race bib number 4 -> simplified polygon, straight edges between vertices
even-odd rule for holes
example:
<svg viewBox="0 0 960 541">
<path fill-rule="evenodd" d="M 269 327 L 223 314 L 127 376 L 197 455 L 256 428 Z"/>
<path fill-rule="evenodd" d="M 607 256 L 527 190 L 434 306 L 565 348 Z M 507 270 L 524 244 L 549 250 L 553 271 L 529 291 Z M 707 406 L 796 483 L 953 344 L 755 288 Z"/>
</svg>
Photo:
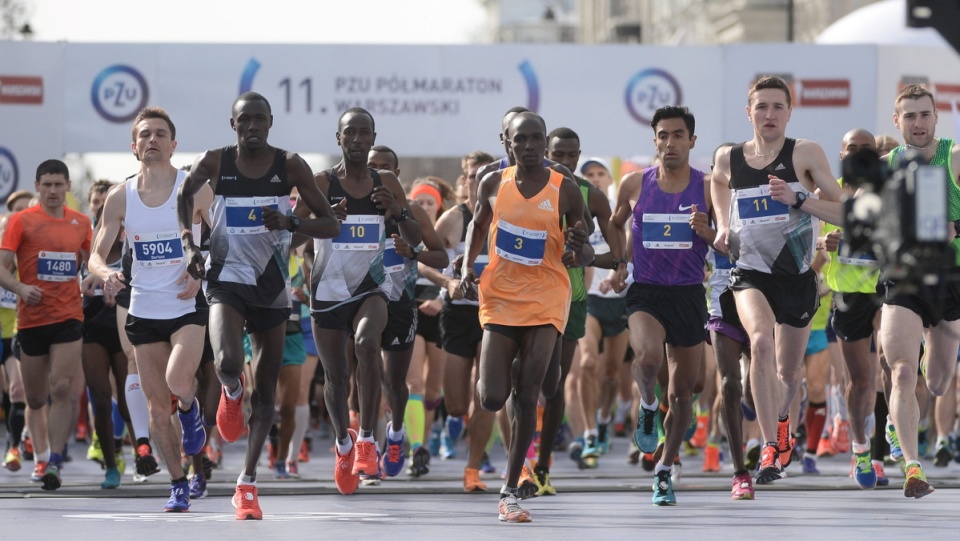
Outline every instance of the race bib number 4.
<svg viewBox="0 0 960 541">
<path fill-rule="evenodd" d="M 231 234 L 246 235 L 263 233 L 268 231 L 263 220 L 263 207 L 268 207 L 274 210 L 279 210 L 279 197 L 227 197 L 225 200 L 227 232 Z"/>
<path fill-rule="evenodd" d="M 152 233 L 145 234 L 141 233 L 133 235 L 134 257 L 139 267 L 155 267 L 175 265 L 181 265 L 184 261 L 184 253 L 181 239 L 176 231 Z"/>
<path fill-rule="evenodd" d="M 547 231 L 531 230 L 516 226 L 501 219 L 498 223 L 497 239 L 495 248 L 497 255 L 509 261 L 529 266 L 539 266 L 542 262 L 544 256 L 547 237 Z"/>
<path fill-rule="evenodd" d="M 643 218 L 643 247 L 647 249 L 690 249 L 693 245 L 693 231 L 689 223 L 690 214 L 650 214 L 644 213 Z"/>
<path fill-rule="evenodd" d="M 37 273 L 38 280 L 57 282 L 64 282 L 76 279 L 78 271 L 78 267 L 76 258 L 76 254 L 67 252 L 57 252 L 41 251 L 38 256 Z"/>
<path fill-rule="evenodd" d="M 786 204 L 773 200 L 769 193 L 769 186 L 761 186 L 754 188 L 736 190 L 737 196 L 737 206 L 741 222 L 745 226 L 758 225 L 789 221 L 789 208 Z"/>
<path fill-rule="evenodd" d="M 405 258 L 397 253 L 395 246 L 395 239 L 389 237 L 385 242 L 383 260 L 384 272 L 387 274 L 402 271 L 405 265 Z"/>
<path fill-rule="evenodd" d="M 334 250 L 379 250 L 381 246 L 383 219 L 380 215 L 348 215 L 341 225 L 340 234 L 332 240 Z"/>
</svg>

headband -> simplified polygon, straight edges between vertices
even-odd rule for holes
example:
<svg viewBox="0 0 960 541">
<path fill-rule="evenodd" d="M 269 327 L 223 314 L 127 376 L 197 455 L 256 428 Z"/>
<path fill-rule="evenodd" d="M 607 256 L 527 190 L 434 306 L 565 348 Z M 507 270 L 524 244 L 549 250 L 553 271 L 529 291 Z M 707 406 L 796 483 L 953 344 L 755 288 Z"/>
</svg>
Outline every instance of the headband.
<svg viewBox="0 0 960 541">
<path fill-rule="evenodd" d="M 442 207 L 442 197 L 440 191 L 436 188 L 428 184 L 418 184 L 411 189 L 410 196 L 411 199 L 415 199 L 418 195 L 425 194 L 434 198 L 438 207 Z"/>
</svg>

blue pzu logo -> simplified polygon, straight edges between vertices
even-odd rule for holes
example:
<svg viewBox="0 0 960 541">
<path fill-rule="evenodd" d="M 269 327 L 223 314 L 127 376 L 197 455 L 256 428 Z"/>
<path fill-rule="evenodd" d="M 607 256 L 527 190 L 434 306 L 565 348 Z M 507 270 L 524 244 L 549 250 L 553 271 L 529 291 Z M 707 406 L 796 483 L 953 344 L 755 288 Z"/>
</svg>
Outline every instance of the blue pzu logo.
<svg viewBox="0 0 960 541">
<path fill-rule="evenodd" d="M 632 117 L 642 124 L 649 125 L 657 109 L 664 106 L 673 105 L 678 105 L 682 103 L 682 91 L 680 85 L 671 74 L 661 69 L 652 68 L 639 71 L 630 81 L 626 90 L 626 106 Z"/>
<path fill-rule="evenodd" d="M 17 188 L 19 175 L 18 166 L 14 155 L 6 148 L 0 146 L 0 201 L 4 201 Z"/>
<path fill-rule="evenodd" d="M 91 100 L 96 111 L 107 121 L 117 123 L 124 123 L 133 120 L 140 110 L 147 105 L 149 98 L 149 89 L 145 78 L 135 68 L 125 65 L 113 65 L 100 72 L 94 80 L 91 90 Z"/>
</svg>

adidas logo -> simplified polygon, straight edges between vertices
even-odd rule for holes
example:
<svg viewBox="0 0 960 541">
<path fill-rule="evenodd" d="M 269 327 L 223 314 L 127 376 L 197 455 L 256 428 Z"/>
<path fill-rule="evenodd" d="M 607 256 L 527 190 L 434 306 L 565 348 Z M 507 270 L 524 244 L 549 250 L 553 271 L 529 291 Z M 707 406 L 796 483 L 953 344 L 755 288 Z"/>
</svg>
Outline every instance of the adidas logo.
<svg viewBox="0 0 960 541">
<path fill-rule="evenodd" d="M 543 210 L 552 212 L 555 210 L 554 209 L 551 204 L 549 199 L 546 199 L 540 203 L 537 208 L 541 210 Z"/>
<path fill-rule="evenodd" d="M 79 225 L 79 223 L 75 218 L 71 220 L 71 224 L 74 225 Z"/>
<path fill-rule="evenodd" d="M 281 181 L 277 175 L 275 174 L 270 180 L 271 183 L 280 183 Z"/>
<path fill-rule="evenodd" d="M 804 313 L 801 317 L 801 319 L 808 319 L 810 316 L 808 312 L 804 312 Z"/>
<path fill-rule="evenodd" d="M 392 343 L 391 344 L 392 346 L 396 345 L 400 345 L 399 339 L 395 337 Z"/>
<path fill-rule="evenodd" d="M 775 171 L 784 170 L 787 168 L 781 163 L 779 163 L 774 169 Z"/>
</svg>

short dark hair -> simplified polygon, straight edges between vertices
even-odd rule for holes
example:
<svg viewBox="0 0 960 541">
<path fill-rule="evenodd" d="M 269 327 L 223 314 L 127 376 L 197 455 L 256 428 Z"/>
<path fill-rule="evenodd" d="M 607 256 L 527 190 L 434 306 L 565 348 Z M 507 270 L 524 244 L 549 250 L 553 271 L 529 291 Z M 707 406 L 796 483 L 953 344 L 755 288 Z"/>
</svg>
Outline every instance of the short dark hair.
<svg viewBox="0 0 960 541">
<path fill-rule="evenodd" d="M 691 137 L 695 134 L 695 119 L 693 114 L 686 106 L 663 106 L 655 111 L 651 124 L 655 134 L 659 122 L 665 119 L 676 118 L 682 118 L 686 126 Z"/>
<path fill-rule="evenodd" d="M 502 120 L 502 131 L 505 133 L 508 126 L 507 124 L 509 119 L 510 119 L 517 114 L 521 113 L 530 112 L 528 108 L 521 106 L 514 106 L 507 110 L 504 114 Z"/>
<path fill-rule="evenodd" d="M 132 140 L 136 141 L 136 127 L 138 123 L 146 119 L 157 118 L 164 120 L 167 123 L 171 133 L 171 140 L 176 140 L 176 128 L 168 113 L 163 108 L 150 106 L 152 107 L 143 107 L 134 120 L 132 130 Z"/>
<path fill-rule="evenodd" d="M 533 119 L 539 122 L 542 126 L 544 130 L 545 135 L 547 131 L 545 120 L 538 114 L 531 111 L 524 111 L 526 112 L 521 112 L 514 116 L 511 122 L 512 122 L 518 118 L 529 119 Z"/>
<path fill-rule="evenodd" d="M 240 94 L 235 100 L 232 105 L 231 111 L 234 111 L 240 102 L 249 101 L 259 101 L 263 102 L 268 110 L 268 113 L 272 114 L 272 110 L 269 101 L 262 95 L 256 92 L 251 91 Z"/>
<path fill-rule="evenodd" d="M 914 100 L 918 100 L 924 97 L 929 97 L 934 104 L 934 109 L 936 109 L 936 99 L 930 90 L 923 86 L 918 84 L 910 84 L 901 89 L 895 100 L 895 112 L 899 113 L 900 109 L 900 105 L 902 101 L 907 99 Z"/>
<path fill-rule="evenodd" d="M 566 127 L 560 127 L 551 131 L 547 136 L 548 143 L 555 138 L 562 139 L 575 139 L 579 144 L 580 139 L 577 133 L 571 129 Z"/>
<path fill-rule="evenodd" d="M 41 176 L 48 174 L 55 175 L 61 173 L 68 182 L 70 180 L 68 167 L 63 161 L 55 159 L 50 159 L 41 163 L 38 167 L 36 173 L 36 182 L 40 181 Z"/>
<path fill-rule="evenodd" d="M 375 126 L 375 122 L 374 118 L 370 112 L 365 109 L 361 107 L 351 107 L 343 112 L 340 116 L 338 120 L 338 132 L 342 127 L 344 118 L 350 114 L 362 114 L 367 116 L 371 121 L 373 131 L 376 131 Z"/>
<path fill-rule="evenodd" d="M 496 161 L 495 157 L 488 153 L 483 151 L 474 151 L 465 156 L 462 160 L 464 162 L 473 162 L 474 164 L 482 166 Z"/>
<path fill-rule="evenodd" d="M 370 151 L 384 153 L 392 155 L 393 159 L 393 164 L 395 169 L 399 167 L 399 160 L 397 154 L 389 147 L 385 145 L 376 145 L 371 147 Z"/>
<path fill-rule="evenodd" d="M 791 100 L 792 98 L 789 86 L 783 78 L 773 75 L 762 75 L 753 80 L 748 93 L 748 106 L 752 101 L 754 94 L 760 90 L 767 89 L 775 89 L 782 90 L 786 96 L 787 108 L 791 107 Z"/>
<path fill-rule="evenodd" d="M 100 179 L 91 184 L 88 191 L 87 198 L 88 202 L 91 196 L 95 193 L 103 193 L 109 191 L 115 184 L 108 180 L 104 179 Z"/>
</svg>

